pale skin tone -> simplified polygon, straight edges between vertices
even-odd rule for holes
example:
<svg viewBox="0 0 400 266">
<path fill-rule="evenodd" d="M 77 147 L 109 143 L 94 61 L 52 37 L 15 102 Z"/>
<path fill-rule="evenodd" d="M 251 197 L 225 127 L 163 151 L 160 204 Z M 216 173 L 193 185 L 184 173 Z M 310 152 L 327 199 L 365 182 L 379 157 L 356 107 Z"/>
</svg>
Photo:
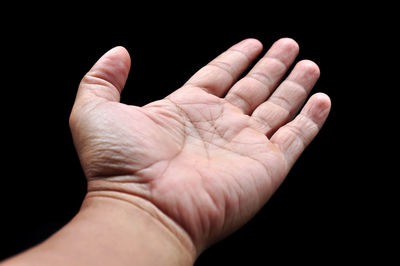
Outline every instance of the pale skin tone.
<svg viewBox="0 0 400 266">
<path fill-rule="evenodd" d="M 4 265 L 192 265 L 200 253 L 213 243 L 233 232 L 254 216 L 277 189 L 305 148 L 319 132 L 330 111 L 330 101 L 327 95 L 320 93 L 307 97 L 319 77 L 319 67 L 310 60 L 298 61 L 289 74 L 288 69 L 294 62 L 300 48 L 293 39 L 285 38 L 277 41 L 243 78 L 238 78 L 263 51 L 262 43 L 254 39 L 247 39 L 233 46 L 197 72 L 180 88 L 165 98 L 140 107 L 120 103 L 120 95 L 130 70 L 130 56 L 124 48 L 116 47 L 105 54 L 82 79 L 70 118 L 70 125 L 76 149 L 88 182 L 88 193 L 77 216 L 60 231 L 41 244 L 4 262 Z"/>
</svg>

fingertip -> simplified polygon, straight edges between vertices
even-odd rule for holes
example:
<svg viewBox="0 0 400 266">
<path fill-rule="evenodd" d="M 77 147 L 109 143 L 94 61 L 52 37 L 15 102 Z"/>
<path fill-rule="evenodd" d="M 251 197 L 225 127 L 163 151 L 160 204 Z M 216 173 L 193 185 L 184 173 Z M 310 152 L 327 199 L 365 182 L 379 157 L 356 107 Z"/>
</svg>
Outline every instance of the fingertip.
<svg viewBox="0 0 400 266">
<path fill-rule="evenodd" d="M 120 95 L 126 82 L 130 69 L 131 62 L 129 53 L 123 46 L 117 46 L 108 51 L 99 59 L 82 79 L 80 83 L 77 96 L 76 101 L 80 101 L 83 99 L 101 98 L 112 101 L 120 101 Z"/>
<path fill-rule="evenodd" d="M 311 90 L 319 78 L 320 76 L 320 70 L 318 65 L 314 62 L 310 60 L 300 60 L 295 66 L 287 78 L 287 80 L 293 81 L 297 83 L 302 85 L 303 88 L 308 92 Z"/>
<path fill-rule="evenodd" d="M 279 45 L 285 47 L 290 50 L 299 52 L 300 46 L 299 48 L 299 44 L 292 38 L 288 37 L 283 37 L 279 39 L 273 44 Z"/>
<path fill-rule="evenodd" d="M 252 45 L 257 47 L 261 49 L 263 48 L 263 45 L 261 41 L 255 38 L 248 38 L 244 40 L 247 42 L 252 43 Z"/>
<path fill-rule="evenodd" d="M 318 65 L 313 61 L 312 60 L 304 59 L 297 63 L 297 67 L 298 66 L 304 69 L 305 69 L 306 73 L 310 76 L 315 79 L 318 79 L 320 76 L 320 69 Z"/>
<path fill-rule="evenodd" d="M 246 50 L 250 50 L 254 51 L 258 53 L 262 51 L 263 47 L 263 45 L 258 39 L 252 38 L 249 38 L 245 39 L 235 45 L 234 46 L 235 49 Z"/>
<path fill-rule="evenodd" d="M 88 73 L 90 75 L 95 76 L 108 82 L 111 84 L 121 92 L 125 84 L 128 75 L 130 70 L 131 62 L 129 53 L 125 47 L 121 46 L 116 46 L 105 53 L 96 63 Z"/>
<path fill-rule="evenodd" d="M 330 109 L 331 107 L 331 101 L 330 97 L 327 94 L 320 92 L 316 93 L 315 94 L 311 96 L 318 105 L 320 110 L 321 109 Z"/>
<path fill-rule="evenodd" d="M 329 96 L 324 93 L 315 93 L 315 94 L 311 96 L 309 100 L 304 109 L 305 109 L 306 114 L 312 121 L 318 125 L 318 127 L 322 127 L 323 124 L 328 116 L 330 112 L 331 106 L 331 101 Z"/>
<path fill-rule="evenodd" d="M 117 60 L 123 64 L 122 67 L 129 70 L 130 68 L 131 63 L 131 59 L 130 55 L 128 51 L 125 47 L 121 46 L 116 46 L 112 48 L 103 55 L 102 58 L 107 58 L 107 57 L 113 60 Z"/>
<path fill-rule="evenodd" d="M 275 58 L 279 58 L 280 61 L 287 67 L 289 67 L 293 62 L 296 56 L 298 55 L 299 51 L 299 46 L 296 41 L 290 38 L 285 37 L 278 40 L 274 42 L 274 43 L 268 51 L 267 50 L 266 56 Z"/>
<path fill-rule="evenodd" d="M 128 59 L 130 59 L 130 55 L 127 49 L 123 46 L 115 46 L 114 48 L 110 49 L 110 51 L 114 51 L 113 52 L 121 54 Z"/>
</svg>

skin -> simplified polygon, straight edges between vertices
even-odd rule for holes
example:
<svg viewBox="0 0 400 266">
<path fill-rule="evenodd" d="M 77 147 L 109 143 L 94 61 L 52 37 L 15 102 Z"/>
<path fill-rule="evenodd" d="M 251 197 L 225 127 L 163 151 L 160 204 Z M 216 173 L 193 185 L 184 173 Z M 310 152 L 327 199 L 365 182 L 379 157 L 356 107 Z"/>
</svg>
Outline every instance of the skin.
<svg viewBox="0 0 400 266">
<path fill-rule="evenodd" d="M 34 261 L 46 266 L 46 261 L 62 263 L 68 261 L 72 265 L 108 265 L 107 260 L 114 265 L 155 265 L 161 257 L 164 265 L 191 265 L 202 251 L 213 243 L 233 232 L 254 216 L 278 188 L 299 156 L 320 130 L 329 113 L 331 103 L 328 96 L 321 93 L 314 94 L 307 100 L 308 95 L 319 77 L 319 68 L 314 62 L 307 60 L 299 61 L 283 82 L 283 77 L 296 58 L 299 48 L 294 40 L 285 38 L 277 41 L 243 78 L 238 78 L 260 54 L 263 48 L 260 42 L 254 39 L 247 39 L 233 46 L 197 72 L 180 88 L 165 98 L 140 107 L 120 103 L 120 96 L 129 72 L 130 60 L 128 52 L 123 47 L 116 47 L 105 54 L 82 79 L 70 118 L 70 124 L 75 146 L 88 182 L 88 192 L 80 212 L 70 223 L 44 243 L 7 261 L 5 265 L 20 265 Z M 297 113 L 307 99 L 305 106 Z"/>
</svg>

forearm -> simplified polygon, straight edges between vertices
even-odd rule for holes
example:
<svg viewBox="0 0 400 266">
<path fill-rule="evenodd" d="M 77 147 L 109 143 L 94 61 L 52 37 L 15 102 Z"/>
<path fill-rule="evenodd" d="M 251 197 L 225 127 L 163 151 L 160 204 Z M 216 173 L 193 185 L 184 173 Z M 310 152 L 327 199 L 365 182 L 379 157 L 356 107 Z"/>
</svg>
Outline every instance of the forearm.
<svg viewBox="0 0 400 266">
<path fill-rule="evenodd" d="M 86 198 L 80 211 L 73 220 L 58 232 L 41 244 L 4 262 L 3 266 L 30 265 L 114 265 L 192 265 L 194 261 L 194 252 L 186 246 L 186 242 L 182 241 L 161 222 L 147 212 L 131 203 L 112 197 L 96 196 Z"/>
</svg>

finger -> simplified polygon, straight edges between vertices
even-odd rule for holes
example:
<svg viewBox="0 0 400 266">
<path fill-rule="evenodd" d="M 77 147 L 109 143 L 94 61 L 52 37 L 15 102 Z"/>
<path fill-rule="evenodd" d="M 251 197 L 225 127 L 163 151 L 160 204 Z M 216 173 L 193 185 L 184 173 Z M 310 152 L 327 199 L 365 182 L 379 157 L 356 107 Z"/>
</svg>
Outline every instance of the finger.
<svg viewBox="0 0 400 266">
<path fill-rule="evenodd" d="M 293 39 L 287 38 L 282 38 L 274 43 L 263 58 L 259 61 L 247 75 L 239 81 L 230 89 L 225 98 L 229 102 L 238 107 L 246 114 L 252 113 L 256 107 L 267 99 L 283 76 L 296 57 L 299 51 L 299 46 Z"/>
<path fill-rule="evenodd" d="M 219 96 L 225 95 L 226 91 L 239 77 L 259 54 L 262 50 L 262 45 L 258 40 L 252 39 L 247 39 L 233 46 L 212 61 L 207 65 L 199 70 L 195 75 L 191 77 L 185 85 L 199 87 L 212 94 Z"/>
<path fill-rule="evenodd" d="M 288 168 L 292 167 L 297 159 L 308 145 L 318 133 L 325 121 L 329 113 L 331 105 L 329 97 L 322 93 L 317 93 L 310 98 L 300 113 L 294 120 L 282 127 L 272 136 L 271 141 L 279 147 L 283 154 L 287 162 Z"/>
<path fill-rule="evenodd" d="M 92 101 L 95 99 L 100 99 L 110 101 L 120 101 L 120 95 L 127 79 L 130 67 L 130 56 L 126 49 L 122 47 L 115 47 L 103 55 L 83 78 L 80 84 L 77 95 L 76 101 Z"/>
<path fill-rule="evenodd" d="M 320 75 L 319 67 L 313 62 L 308 60 L 303 60 L 296 64 L 293 70 L 284 82 L 283 81 L 267 101 L 257 107 L 251 116 L 254 118 L 261 124 L 263 128 L 261 131 L 269 137 L 271 135 L 281 126 L 291 119 L 298 111 L 318 79 Z"/>
</svg>

